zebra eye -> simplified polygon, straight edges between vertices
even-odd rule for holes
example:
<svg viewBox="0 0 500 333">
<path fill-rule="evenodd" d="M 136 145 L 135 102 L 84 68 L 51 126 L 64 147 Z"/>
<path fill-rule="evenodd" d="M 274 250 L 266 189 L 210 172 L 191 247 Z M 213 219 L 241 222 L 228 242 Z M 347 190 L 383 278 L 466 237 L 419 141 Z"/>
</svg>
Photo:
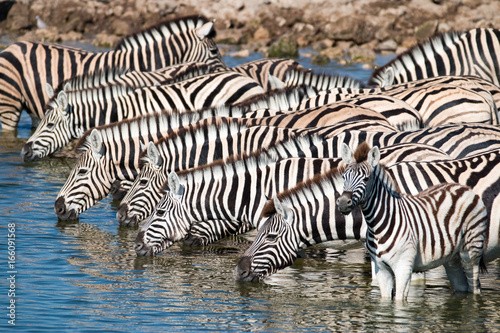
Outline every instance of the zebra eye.
<svg viewBox="0 0 500 333">
<path fill-rule="evenodd" d="M 84 168 L 80 168 L 82 169 L 79 169 L 78 174 L 78 176 L 82 176 L 86 175 L 89 171 L 89 169 Z"/>
<path fill-rule="evenodd" d="M 48 123 L 47 123 L 46 127 L 48 128 L 46 129 L 52 130 L 54 128 L 55 124 L 52 122 Z"/>
<path fill-rule="evenodd" d="M 278 235 L 276 234 L 268 234 L 266 237 L 267 240 L 271 241 L 275 241 L 278 237 Z"/>
<path fill-rule="evenodd" d="M 166 211 L 163 209 L 159 209 L 156 211 L 156 215 L 162 217 L 164 216 Z"/>
<path fill-rule="evenodd" d="M 146 186 L 148 183 L 148 179 L 146 178 L 142 178 L 141 180 L 140 178 L 139 184 L 142 186 Z"/>
</svg>

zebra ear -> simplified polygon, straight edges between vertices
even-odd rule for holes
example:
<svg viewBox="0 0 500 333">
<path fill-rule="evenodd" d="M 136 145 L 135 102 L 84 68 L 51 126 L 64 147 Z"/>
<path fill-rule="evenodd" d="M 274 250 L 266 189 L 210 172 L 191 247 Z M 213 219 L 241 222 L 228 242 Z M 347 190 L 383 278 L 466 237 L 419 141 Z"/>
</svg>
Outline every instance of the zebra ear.
<svg viewBox="0 0 500 333">
<path fill-rule="evenodd" d="M 205 38 L 212 32 L 214 24 L 215 19 L 214 21 L 208 22 L 199 28 L 196 29 L 196 33 L 200 40 L 202 40 Z"/>
<path fill-rule="evenodd" d="M 271 89 L 280 89 L 285 88 L 285 83 L 277 77 L 273 75 L 269 74 L 268 75 L 268 81 Z"/>
<path fill-rule="evenodd" d="M 95 156 L 100 156 L 102 155 L 102 151 L 103 143 L 102 137 L 99 131 L 95 129 L 93 129 L 90 135 L 90 140 L 92 152 Z"/>
<path fill-rule="evenodd" d="M 155 144 L 151 141 L 148 144 L 147 151 L 147 155 L 150 160 L 154 165 L 159 166 L 160 166 L 161 162 L 161 157 L 159 154 L 159 152 Z"/>
<path fill-rule="evenodd" d="M 70 83 L 68 82 L 66 82 L 63 87 L 63 91 L 67 92 L 72 90 L 71 87 Z"/>
<path fill-rule="evenodd" d="M 54 91 L 52 86 L 48 83 L 46 83 L 46 92 L 47 94 L 49 99 L 52 99 L 54 95 Z"/>
<path fill-rule="evenodd" d="M 285 205 L 278 199 L 276 195 L 273 196 L 273 201 L 276 212 L 278 214 L 282 216 L 287 223 L 291 222 L 291 213 L 290 215 L 288 210 L 287 210 Z"/>
<path fill-rule="evenodd" d="M 57 102 L 58 104 L 64 112 L 67 109 L 68 105 L 68 100 L 66 92 L 63 90 L 64 91 L 60 91 L 57 97 Z"/>
<path fill-rule="evenodd" d="M 352 152 L 348 145 L 346 143 L 342 143 L 340 152 L 341 154 L 342 160 L 343 160 L 345 164 L 350 164 L 352 161 Z"/>
<path fill-rule="evenodd" d="M 180 182 L 178 175 L 174 172 L 173 171 L 169 174 L 168 179 L 168 185 L 169 189 L 173 194 L 178 196 L 182 196 L 184 192 L 184 188 Z"/>
<path fill-rule="evenodd" d="M 380 152 L 378 147 L 376 146 L 374 146 L 369 152 L 368 154 L 367 161 L 369 165 L 373 167 L 377 166 L 380 160 Z"/>
<path fill-rule="evenodd" d="M 393 84 L 394 80 L 394 69 L 391 67 L 387 67 L 381 75 L 382 82 L 380 84 L 381 87 L 385 87 L 390 86 Z"/>
</svg>

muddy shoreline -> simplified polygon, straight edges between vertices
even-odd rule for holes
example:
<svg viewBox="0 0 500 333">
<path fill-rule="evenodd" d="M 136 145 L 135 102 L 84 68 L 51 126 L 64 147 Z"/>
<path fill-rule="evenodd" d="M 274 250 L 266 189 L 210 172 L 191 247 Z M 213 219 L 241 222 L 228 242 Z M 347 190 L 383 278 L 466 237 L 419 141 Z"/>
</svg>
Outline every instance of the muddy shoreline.
<svg viewBox="0 0 500 333">
<path fill-rule="evenodd" d="M 200 14 L 215 20 L 217 34 L 216 41 L 223 52 L 243 57 L 250 52 L 263 52 L 267 55 L 274 56 L 272 52 L 281 43 L 288 43 L 297 48 L 308 48 L 313 50 L 312 61 L 318 63 L 330 61 L 372 63 L 377 54 L 398 53 L 437 33 L 455 30 L 462 31 L 481 27 L 500 28 L 500 16 L 494 14 L 500 12 L 500 1 L 488 0 L 339 0 L 330 1 L 310 0 L 268 0 L 247 2 L 240 0 L 189 0 L 185 1 L 163 0 L 152 1 L 140 0 L 92 0 L 88 1 L 62 0 L 49 1 L 41 0 L 0 1 L 0 29 L 3 40 L 13 41 L 24 40 L 53 42 L 84 41 L 98 46 L 113 47 L 122 38 L 161 21 L 187 15 Z"/>
</svg>

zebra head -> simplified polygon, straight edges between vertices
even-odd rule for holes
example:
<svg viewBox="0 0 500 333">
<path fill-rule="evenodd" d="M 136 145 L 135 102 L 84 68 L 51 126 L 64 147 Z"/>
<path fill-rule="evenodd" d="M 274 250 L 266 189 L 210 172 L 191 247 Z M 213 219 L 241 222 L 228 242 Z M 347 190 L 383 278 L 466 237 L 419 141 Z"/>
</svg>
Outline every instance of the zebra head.
<svg viewBox="0 0 500 333">
<path fill-rule="evenodd" d="M 107 169 L 110 162 L 109 157 L 105 154 L 106 150 L 102 137 L 99 131 L 95 129 L 90 133 L 86 143 L 86 150 L 80 155 L 72 169 L 65 183 L 61 189 L 55 202 L 54 210 L 59 219 L 63 220 L 74 219 L 78 218 L 79 214 L 92 206 L 98 201 L 104 198 L 110 191 L 113 182 Z"/>
<path fill-rule="evenodd" d="M 347 166 L 342 174 L 344 181 L 343 192 L 336 202 L 338 208 L 341 213 L 347 215 L 357 206 L 365 202 L 367 190 L 371 184 L 373 170 L 378 164 L 380 160 L 380 152 L 377 145 L 370 149 L 367 143 L 364 142 L 359 145 L 354 154 L 346 143 L 342 143 L 341 156 L 343 161 Z"/>
<path fill-rule="evenodd" d="M 294 219 L 294 212 L 275 196 L 272 201 L 266 206 L 264 215 L 271 214 L 261 227 L 252 245 L 246 251 L 234 270 L 233 275 L 236 281 L 248 281 L 246 282 L 260 281 L 279 270 L 291 265 L 295 261 L 300 246 L 295 232 L 293 232 L 291 225 Z"/>
<path fill-rule="evenodd" d="M 167 181 L 163 167 L 163 159 L 159 153 L 158 150 L 153 142 L 149 142 L 146 156 L 142 159 L 143 164 L 138 175 L 132 184 L 126 195 L 121 202 L 117 212 L 117 219 L 121 224 L 128 225 L 136 225 L 141 221 L 148 217 L 160 201 L 162 197 L 160 190 L 162 185 Z"/>
<path fill-rule="evenodd" d="M 149 218 L 139 232 L 135 241 L 135 248 L 137 255 L 148 256 L 153 256 L 163 251 L 178 241 L 184 239 L 187 235 L 192 222 L 188 217 L 183 199 L 185 189 L 176 173 L 173 172 L 168 175 L 168 190 L 165 190 L 162 198 Z"/>
<path fill-rule="evenodd" d="M 56 98 L 49 101 L 46 113 L 33 134 L 27 141 L 21 152 L 24 161 L 32 161 L 39 160 L 53 153 L 59 149 L 67 145 L 72 139 L 79 138 L 82 134 L 82 130 L 74 130 L 71 125 L 71 114 L 72 108 L 68 101 L 68 97 L 66 91 L 60 91 Z"/>
<path fill-rule="evenodd" d="M 222 57 L 216 44 L 213 39 L 216 33 L 214 27 L 214 20 L 205 23 L 201 26 L 194 28 L 191 33 L 191 37 L 194 41 L 193 49 L 189 52 L 183 52 L 186 57 L 182 62 L 204 62 L 213 67 L 214 68 L 228 68 Z"/>
</svg>

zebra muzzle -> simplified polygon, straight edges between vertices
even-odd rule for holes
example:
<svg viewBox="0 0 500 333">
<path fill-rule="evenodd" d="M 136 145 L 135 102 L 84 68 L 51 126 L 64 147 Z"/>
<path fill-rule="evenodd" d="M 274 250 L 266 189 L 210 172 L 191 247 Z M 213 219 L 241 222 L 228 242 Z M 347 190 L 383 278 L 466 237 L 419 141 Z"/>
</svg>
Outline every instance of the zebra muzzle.
<svg viewBox="0 0 500 333">
<path fill-rule="evenodd" d="M 337 199 L 336 204 L 337 208 L 342 214 L 347 215 L 352 211 L 352 192 L 348 192 L 346 191 Z"/>
<path fill-rule="evenodd" d="M 79 217 L 78 216 L 77 212 L 73 209 L 67 209 L 67 208 L 64 197 L 58 197 L 54 205 L 54 210 L 57 216 L 60 220 L 75 220 Z"/>
<path fill-rule="evenodd" d="M 144 239 L 145 235 L 145 231 L 140 231 L 137 236 L 135 241 L 134 248 L 138 256 L 153 256 L 154 254 L 153 248 L 147 245 Z"/>
<path fill-rule="evenodd" d="M 36 161 L 40 159 L 38 155 L 36 154 L 34 154 L 33 147 L 33 142 L 27 142 L 22 149 L 21 154 L 23 161 L 27 162 L 32 161 Z"/>
<path fill-rule="evenodd" d="M 252 263 L 251 257 L 247 256 L 243 256 L 235 268 L 233 272 L 233 276 L 236 281 L 245 282 L 251 282 L 258 281 L 260 280 L 257 274 L 252 273 L 251 263 Z"/>
</svg>

